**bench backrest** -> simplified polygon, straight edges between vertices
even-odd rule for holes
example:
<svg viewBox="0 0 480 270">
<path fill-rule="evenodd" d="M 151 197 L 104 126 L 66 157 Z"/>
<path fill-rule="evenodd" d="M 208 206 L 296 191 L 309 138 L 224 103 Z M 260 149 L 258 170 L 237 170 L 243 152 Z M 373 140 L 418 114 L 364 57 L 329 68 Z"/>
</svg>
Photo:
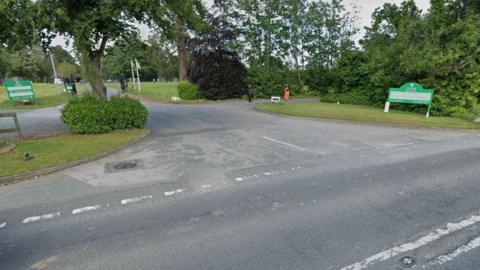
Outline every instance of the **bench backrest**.
<svg viewBox="0 0 480 270">
<path fill-rule="evenodd" d="M 29 100 L 34 101 L 36 97 L 35 98 L 35 94 L 32 83 L 33 82 L 24 80 L 18 81 L 5 80 L 4 83 L 5 89 L 10 100 L 14 101 L 19 100 Z"/>
</svg>

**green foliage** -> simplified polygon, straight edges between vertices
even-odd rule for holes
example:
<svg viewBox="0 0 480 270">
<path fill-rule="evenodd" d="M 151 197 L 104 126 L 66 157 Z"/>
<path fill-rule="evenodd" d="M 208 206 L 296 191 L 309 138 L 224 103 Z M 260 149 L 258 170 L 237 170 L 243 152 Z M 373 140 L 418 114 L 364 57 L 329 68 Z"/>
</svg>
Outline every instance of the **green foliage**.
<svg viewBox="0 0 480 270">
<path fill-rule="evenodd" d="M 147 119 L 148 111 L 139 101 L 126 97 L 113 97 L 111 101 L 104 100 L 100 100 L 88 95 L 77 99 L 71 100 L 62 111 L 61 119 L 74 133 L 87 134 L 104 133 L 118 129 L 141 128 L 145 126 Z"/>
<path fill-rule="evenodd" d="M 267 62 L 262 59 L 253 59 L 250 66 L 246 80 L 248 83 L 252 84 L 254 91 L 255 97 L 268 98 L 275 95 L 281 95 L 285 86 L 288 82 L 288 74 L 283 67 L 281 61 L 277 59 L 272 58 Z"/>
<path fill-rule="evenodd" d="M 0 31 L 0 43 L 2 48 L 17 49 L 22 48 L 25 46 L 31 45 L 35 39 L 34 26 L 34 18 L 32 15 L 34 12 L 33 1 L 29 0 L 2 0 L 0 3 L 0 23 L 4 30 Z"/>
<path fill-rule="evenodd" d="M 373 23 L 362 40 L 363 50 L 345 52 L 338 60 L 334 68 L 329 69 L 324 73 L 326 78 L 315 83 L 309 82 L 324 95 L 323 100 L 344 102 L 355 104 L 368 104 L 379 105 L 385 102 L 389 87 L 398 87 L 409 81 L 421 82 L 426 88 L 435 88 L 432 110 L 432 115 L 477 115 L 480 110 L 480 51 L 477 44 L 480 39 L 480 9 L 464 0 L 464 7 L 449 4 L 445 1 L 434 1 L 430 12 L 423 16 L 413 0 L 408 0 L 398 6 L 394 4 L 386 4 L 372 13 Z M 417 106 L 398 105 L 402 108 L 417 111 L 426 110 Z M 311 72 L 313 80 L 318 72 Z M 468 13 L 464 8 L 468 6 Z"/>
<path fill-rule="evenodd" d="M 137 33 L 131 34 L 116 41 L 115 44 L 106 50 L 106 54 L 103 60 L 103 70 L 106 78 L 112 79 L 131 78 L 131 59 L 137 59 L 141 66 L 139 70 L 139 74 L 142 81 L 151 81 L 154 79 L 164 81 L 172 81 L 178 78 L 177 69 L 177 60 L 174 54 L 174 45 L 162 35 L 162 33 L 157 31 L 154 36 L 150 37 L 148 42 L 142 41 L 140 36 Z"/>
<path fill-rule="evenodd" d="M 193 100 L 201 98 L 199 88 L 195 85 L 187 81 L 182 81 L 178 83 L 177 88 L 179 97 L 184 100 Z"/>
<path fill-rule="evenodd" d="M 7 142 L 5 138 L 0 138 L 0 147 L 4 146 L 4 144 L 5 146 Z"/>
</svg>

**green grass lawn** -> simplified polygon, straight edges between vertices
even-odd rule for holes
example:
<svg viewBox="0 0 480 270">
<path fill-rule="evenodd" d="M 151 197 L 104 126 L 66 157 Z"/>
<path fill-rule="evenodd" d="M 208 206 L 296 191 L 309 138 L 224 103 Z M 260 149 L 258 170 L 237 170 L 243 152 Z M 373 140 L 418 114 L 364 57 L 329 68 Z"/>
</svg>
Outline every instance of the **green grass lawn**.
<svg viewBox="0 0 480 270">
<path fill-rule="evenodd" d="M 402 126 L 436 128 L 451 128 L 474 129 L 480 128 L 480 125 L 463 119 L 450 117 L 432 117 L 426 118 L 425 115 L 416 113 L 392 110 L 388 113 L 384 113 L 382 109 L 373 107 L 366 106 L 342 104 L 338 105 L 333 103 L 312 103 L 264 104 L 257 106 L 257 110 L 261 111 L 294 116 L 309 117 L 325 119 L 332 119 L 371 123 L 377 123 Z"/>
<path fill-rule="evenodd" d="M 144 136 L 148 130 L 142 129 L 132 129 L 130 130 L 120 130 L 105 134 L 95 135 L 65 135 L 36 140 L 29 140 L 19 141 L 16 143 L 17 147 L 11 152 L 0 155 L 0 177 L 33 171 L 59 165 L 89 157 L 114 149 L 142 136 Z M 24 161 L 23 156 L 27 153 L 35 157 L 29 161 Z"/>
<path fill-rule="evenodd" d="M 21 102 L 16 102 L 15 107 L 12 107 L 9 100 L 6 92 L 3 86 L 0 86 L 0 109 L 30 109 L 37 108 L 50 107 L 60 105 L 66 103 L 71 96 L 64 93 L 62 85 L 60 89 L 56 88 L 54 84 L 40 83 L 34 83 L 33 86 L 37 100 L 36 103 L 30 104 L 24 104 Z M 77 85 L 77 91 L 82 92 L 83 90 L 83 86 L 78 84 Z"/>
<path fill-rule="evenodd" d="M 132 83 L 129 83 L 129 88 L 128 92 L 133 94 L 155 100 L 160 101 L 170 101 L 172 96 L 178 96 L 177 86 L 177 82 L 141 82 L 141 92 L 133 89 Z M 120 83 L 110 83 L 105 85 L 108 87 L 119 90 L 120 88 Z"/>
</svg>

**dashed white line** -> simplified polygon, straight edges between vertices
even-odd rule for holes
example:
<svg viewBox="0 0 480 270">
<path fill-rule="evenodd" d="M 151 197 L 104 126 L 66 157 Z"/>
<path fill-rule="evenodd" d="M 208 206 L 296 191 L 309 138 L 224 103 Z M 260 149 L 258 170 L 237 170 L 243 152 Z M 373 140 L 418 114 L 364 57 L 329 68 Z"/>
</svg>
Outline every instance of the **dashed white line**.
<svg viewBox="0 0 480 270">
<path fill-rule="evenodd" d="M 79 208 L 72 210 L 72 213 L 73 215 L 82 213 L 96 210 L 100 209 L 102 207 L 99 205 L 92 205 L 94 206 L 89 206 L 81 208 Z"/>
<path fill-rule="evenodd" d="M 22 223 L 24 223 L 24 224 L 38 221 L 43 220 L 52 219 L 60 216 L 60 212 L 54 212 L 56 213 L 43 214 L 45 215 L 38 216 L 34 216 L 25 218 Z"/>
<path fill-rule="evenodd" d="M 409 251 L 414 250 L 438 239 L 442 237 L 458 231 L 479 222 L 480 220 L 480 215 L 474 215 L 469 218 L 464 220 L 457 223 L 448 223 L 444 229 L 438 229 L 434 232 L 432 232 L 412 242 L 406 243 L 389 249 L 376 254 L 365 259 L 361 261 L 345 267 L 341 268 L 341 270 L 356 270 L 363 269 L 377 262 L 388 260 L 401 254 Z"/>
<path fill-rule="evenodd" d="M 208 189 L 208 188 L 212 188 L 212 185 L 202 185 L 201 188 Z"/>
<path fill-rule="evenodd" d="M 480 237 L 478 237 L 469 242 L 469 243 L 458 248 L 452 252 L 446 255 L 439 256 L 438 258 L 431 262 L 430 262 L 422 267 L 425 268 L 444 264 L 463 254 L 468 252 L 478 247 L 480 247 Z"/>
<path fill-rule="evenodd" d="M 137 197 L 125 199 L 121 200 L 121 204 L 124 205 L 131 203 L 135 203 L 140 201 L 148 199 L 152 199 L 153 198 L 152 195 L 145 195 L 143 196 Z"/>
<path fill-rule="evenodd" d="M 5 228 L 7 224 L 8 223 L 4 222 L 0 224 L 0 229 L 4 228 L 4 226 Z"/>
<path fill-rule="evenodd" d="M 178 189 L 176 190 L 168 191 L 164 192 L 165 197 L 166 196 L 169 196 L 179 193 L 183 192 L 183 189 Z"/>
<path fill-rule="evenodd" d="M 235 181 L 240 182 L 244 181 L 245 180 L 241 177 L 237 177 L 236 176 Z"/>
</svg>

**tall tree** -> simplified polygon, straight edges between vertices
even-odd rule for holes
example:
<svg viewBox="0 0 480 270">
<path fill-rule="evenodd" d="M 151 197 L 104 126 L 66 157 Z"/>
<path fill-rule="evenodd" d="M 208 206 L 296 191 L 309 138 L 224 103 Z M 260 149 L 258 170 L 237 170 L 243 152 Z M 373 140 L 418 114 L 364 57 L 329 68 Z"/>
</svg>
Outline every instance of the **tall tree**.
<svg viewBox="0 0 480 270">
<path fill-rule="evenodd" d="M 201 0 L 185 0 L 181 1 L 173 0 L 164 0 L 165 6 L 154 8 L 152 14 L 152 19 L 160 29 L 164 31 L 165 35 L 170 39 L 175 41 L 177 50 L 179 80 L 186 80 L 186 65 L 187 59 L 186 40 L 188 36 L 188 30 L 202 28 L 203 26 L 203 19 L 207 12 L 206 11 Z"/>
<path fill-rule="evenodd" d="M 84 74 L 92 86 L 94 95 L 101 99 L 106 98 L 106 89 L 103 82 L 103 75 L 101 65 L 101 61 L 106 47 L 109 41 L 113 41 L 136 30 L 133 21 L 143 22 L 147 19 L 146 12 L 154 4 L 153 1 L 141 0 L 132 1 L 124 0 L 39 0 L 34 3 L 37 10 L 36 19 L 41 33 L 48 33 L 44 37 L 49 39 L 58 34 L 62 34 L 73 39 L 73 45 L 80 54 L 82 66 L 84 70 Z M 161 3 L 155 3 L 161 6 Z"/>
</svg>

